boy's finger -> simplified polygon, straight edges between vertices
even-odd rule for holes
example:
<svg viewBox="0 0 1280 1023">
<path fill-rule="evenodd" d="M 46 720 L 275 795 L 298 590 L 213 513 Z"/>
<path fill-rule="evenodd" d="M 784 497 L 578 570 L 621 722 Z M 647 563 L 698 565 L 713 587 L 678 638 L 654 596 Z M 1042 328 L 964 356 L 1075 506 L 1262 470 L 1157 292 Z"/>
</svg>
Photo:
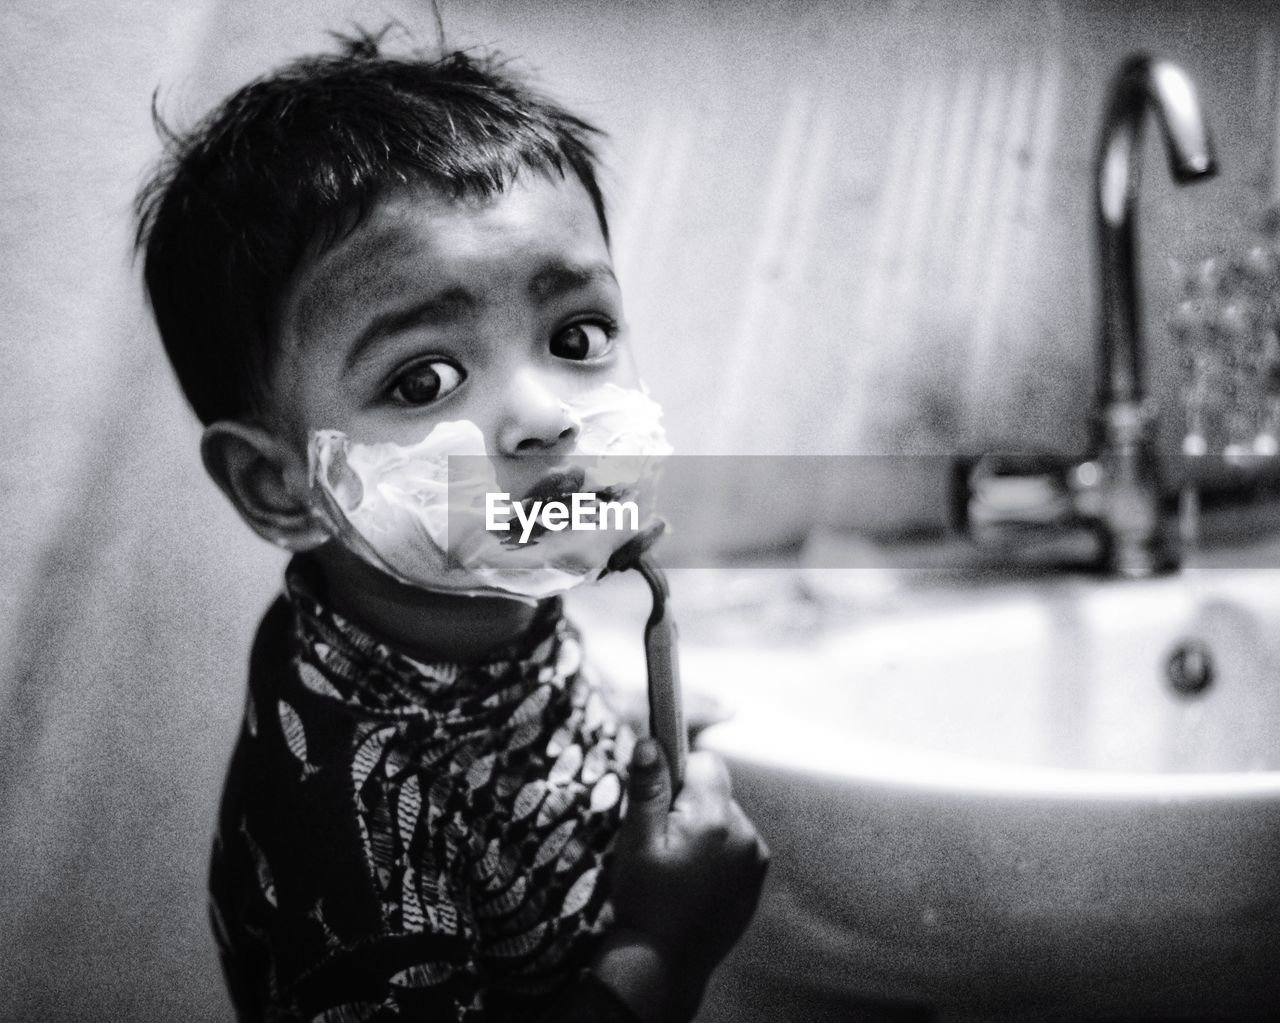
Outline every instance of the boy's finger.
<svg viewBox="0 0 1280 1023">
<path fill-rule="evenodd" d="M 735 799 L 730 803 L 729 812 L 731 826 L 736 833 L 750 840 L 755 858 L 763 866 L 767 866 L 771 858 L 771 852 L 762 835 L 756 830 L 755 826 Z"/>
<path fill-rule="evenodd" d="M 719 816 L 724 816 L 732 796 L 732 787 L 728 768 L 720 757 L 708 751 L 698 751 L 689 755 L 684 782 L 676 801 L 675 810 L 683 808 L 696 813 L 701 810 Z"/>
<path fill-rule="evenodd" d="M 645 737 L 636 743 L 630 766 L 629 801 L 624 828 L 632 833 L 633 837 L 644 838 L 664 833 L 672 799 L 669 774 L 660 745 L 653 738 Z"/>
</svg>

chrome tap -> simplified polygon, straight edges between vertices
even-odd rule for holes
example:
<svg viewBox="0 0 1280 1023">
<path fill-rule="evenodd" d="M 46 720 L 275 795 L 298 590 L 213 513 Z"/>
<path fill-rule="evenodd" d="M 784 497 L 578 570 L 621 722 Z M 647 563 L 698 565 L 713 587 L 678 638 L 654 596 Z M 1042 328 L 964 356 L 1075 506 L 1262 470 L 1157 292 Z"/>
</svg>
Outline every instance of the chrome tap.
<svg viewBox="0 0 1280 1023">
<path fill-rule="evenodd" d="M 955 510 L 963 527 L 979 538 L 1081 525 L 1096 533 L 1098 561 L 1113 573 L 1138 578 L 1177 567 L 1179 551 L 1160 520 L 1160 475 L 1155 443 L 1156 418 L 1144 388 L 1134 227 L 1145 115 L 1150 108 L 1163 130 L 1173 180 L 1183 184 L 1212 176 L 1217 171 L 1211 141 L 1194 85 L 1184 71 L 1167 61 L 1140 54 L 1127 58 L 1110 84 L 1096 160 L 1096 223 L 1102 318 L 1098 352 L 1098 383 L 1089 456 L 1079 463 L 1050 456 L 987 455 L 958 462 Z"/>
</svg>

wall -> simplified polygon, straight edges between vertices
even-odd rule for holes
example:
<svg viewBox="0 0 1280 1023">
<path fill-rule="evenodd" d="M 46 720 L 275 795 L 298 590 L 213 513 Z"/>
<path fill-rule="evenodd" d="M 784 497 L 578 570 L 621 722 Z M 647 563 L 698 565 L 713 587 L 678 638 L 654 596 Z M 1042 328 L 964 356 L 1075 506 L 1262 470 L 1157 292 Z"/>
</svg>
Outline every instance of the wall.
<svg viewBox="0 0 1280 1023">
<path fill-rule="evenodd" d="M 619 262 L 648 376 L 683 452 L 943 451 L 1000 438 L 1070 450 L 1083 444 L 1094 326 L 1088 176 L 1105 74 L 1129 50 L 1143 45 L 1182 61 L 1200 84 L 1219 137 L 1224 176 L 1192 191 L 1171 188 L 1152 149 L 1144 195 L 1144 277 L 1153 321 L 1169 306 L 1168 258 L 1195 259 L 1238 237 L 1275 190 L 1276 22 L 1265 3 L 906 3 L 446 3 L 450 36 L 523 54 L 560 96 L 611 130 Z M 202 911 L 202 869 L 219 777 L 240 707 L 244 658 L 255 620 L 278 583 L 280 560 L 236 522 L 197 464 L 197 432 L 164 366 L 128 257 L 128 202 L 156 148 L 146 110 L 156 84 L 167 116 L 183 124 L 236 84 L 290 54 L 325 45 L 324 28 L 397 15 L 429 34 L 423 6 L 228 0 L 183 4 L 11 1 L 0 14 L 0 40 L 11 100 L 2 106 L 0 274 L 0 516 L 0 860 L 8 866 L 0 897 L 0 1016 L 7 1018 L 227 1018 Z M 884 515 L 920 514 L 885 487 Z M 1156 389 L 1172 390 L 1166 365 Z"/>
</svg>

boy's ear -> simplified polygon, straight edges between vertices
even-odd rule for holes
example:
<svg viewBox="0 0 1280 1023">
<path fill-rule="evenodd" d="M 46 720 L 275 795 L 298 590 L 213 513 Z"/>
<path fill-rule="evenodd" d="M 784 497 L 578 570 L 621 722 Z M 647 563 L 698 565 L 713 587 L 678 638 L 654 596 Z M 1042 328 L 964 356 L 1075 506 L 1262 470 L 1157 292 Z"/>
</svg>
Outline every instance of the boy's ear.
<svg viewBox="0 0 1280 1023">
<path fill-rule="evenodd" d="M 254 531 L 269 542 L 292 551 L 311 550 L 331 538 L 312 510 L 305 467 L 301 467 L 286 445 L 272 432 L 256 424 L 231 421 L 218 421 L 206 427 L 201 439 L 201 453 L 206 470 Z"/>
</svg>

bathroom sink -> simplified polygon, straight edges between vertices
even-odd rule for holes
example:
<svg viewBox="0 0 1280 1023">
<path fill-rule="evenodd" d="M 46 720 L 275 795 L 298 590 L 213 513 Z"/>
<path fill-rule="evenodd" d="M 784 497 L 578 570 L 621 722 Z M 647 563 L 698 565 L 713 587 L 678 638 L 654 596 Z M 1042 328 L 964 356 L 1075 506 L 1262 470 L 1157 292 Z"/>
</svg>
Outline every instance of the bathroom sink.
<svg viewBox="0 0 1280 1023">
<path fill-rule="evenodd" d="M 1280 1010 L 1280 570 L 1199 571 L 1135 582 L 1062 577 L 1032 583 L 955 587 L 799 636 L 717 644 L 688 629 L 681 657 L 689 699 L 722 703 L 732 717 L 703 731 L 698 742 L 729 760 L 737 798 L 768 840 L 775 857 L 757 921 L 728 964 L 704 1019 L 765 1019 L 768 991 L 787 990 L 793 1018 L 819 1018 L 798 1008 L 806 996 L 850 1008 L 829 1018 L 861 1018 L 852 1007 L 876 1005 L 885 1013 L 916 1007 L 933 1019 L 1273 1019 Z M 611 659 L 607 628 L 593 648 Z"/>
</svg>

